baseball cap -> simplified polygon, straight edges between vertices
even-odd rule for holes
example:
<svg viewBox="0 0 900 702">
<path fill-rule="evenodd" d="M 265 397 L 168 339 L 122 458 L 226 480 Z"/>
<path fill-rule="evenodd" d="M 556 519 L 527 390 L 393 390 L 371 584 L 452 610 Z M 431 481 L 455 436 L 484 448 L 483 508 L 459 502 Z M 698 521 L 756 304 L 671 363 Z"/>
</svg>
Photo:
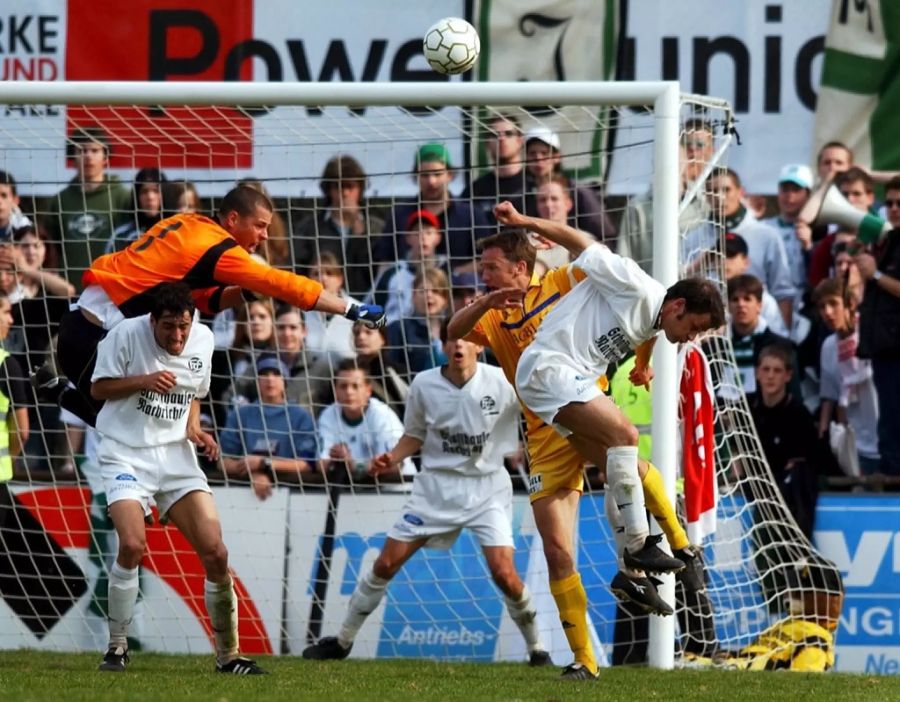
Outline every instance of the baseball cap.
<svg viewBox="0 0 900 702">
<path fill-rule="evenodd" d="M 438 217 L 433 213 L 427 210 L 421 209 L 413 212 L 409 215 L 406 221 L 406 230 L 411 231 L 413 226 L 417 221 L 422 220 L 431 226 L 437 229 L 440 229 L 440 223 Z"/>
<path fill-rule="evenodd" d="M 440 143 L 429 143 L 421 146 L 418 150 L 416 158 L 416 169 L 421 163 L 432 162 L 440 162 L 448 168 L 452 168 L 452 165 L 449 152 L 446 146 Z"/>
<path fill-rule="evenodd" d="M 730 232 L 725 235 L 725 256 L 729 259 L 739 255 L 748 256 L 748 246 L 745 239 L 739 234 L 732 232 Z"/>
<path fill-rule="evenodd" d="M 473 271 L 467 271 L 463 272 L 455 273 L 451 276 L 451 286 L 453 290 L 462 289 L 471 289 L 478 290 L 483 287 L 482 283 L 477 273 Z"/>
<path fill-rule="evenodd" d="M 257 373 L 260 374 L 266 371 L 270 371 L 274 370 L 279 372 L 282 377 L 289 377 L 290 373 L 286 365 L 278 358 L 272 355 L 264 355 L 259 358 L 256 365 Z"/>
<path fill-rule="evenodd" d="M 808 166 L 800 164 L 791 164 L 783 167 L 780 174 L 779 180 L 779 184 L 789 182 L 806 189 L 812 189 L 813 181 L 813 175 L 811 170 Z"/>
<path fill-rule="evenodd" d="M 561 149 L 560 140 L 557 134 L 546 127 L 540 126 L 528 130 L 525 135 L 525 142 L 526 146 L 531 140 L 538 140 L 550 146 L 558 151 Z"/>
</svg>

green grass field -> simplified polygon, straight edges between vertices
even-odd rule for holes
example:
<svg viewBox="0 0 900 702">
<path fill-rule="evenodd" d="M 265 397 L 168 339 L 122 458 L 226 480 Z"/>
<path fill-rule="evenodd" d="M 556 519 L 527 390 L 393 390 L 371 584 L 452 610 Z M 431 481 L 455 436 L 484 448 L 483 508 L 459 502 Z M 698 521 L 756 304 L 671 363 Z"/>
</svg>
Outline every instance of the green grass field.
<svg viewBox="0 0 900 702">
<path fill-rule="evenodd" d="M 212 656 L 184 656 L 138 653 L 123 675 L 96 672 L 99 654 L 67 654 L 26 651 L 1 651 L 0 656 L 0 698 L 1 702 L 74 700 L 136 702 L 147 700 L 214 700 L 218 702 L 249 700 L 272 702 L 283 700 L 416 700 L 558 700 L 593 699 L 633 701 L 654 700 L 744 700 L 752 702 L 771 700 L 900 700 L 900 677 L 827 674 L 757 673 L 715 670 L 679 670 L 666 672 L 641 668 L 604 669 L 598 682 L 576 684 L 559 682 L 557 669 L 534 669 L 514 664 L 456 664 L 411 660 L 377 661 L 311 662 L 289 657 L 260 660 L 272 675 L 249 678 L 214 674 Z"/>
</svg>

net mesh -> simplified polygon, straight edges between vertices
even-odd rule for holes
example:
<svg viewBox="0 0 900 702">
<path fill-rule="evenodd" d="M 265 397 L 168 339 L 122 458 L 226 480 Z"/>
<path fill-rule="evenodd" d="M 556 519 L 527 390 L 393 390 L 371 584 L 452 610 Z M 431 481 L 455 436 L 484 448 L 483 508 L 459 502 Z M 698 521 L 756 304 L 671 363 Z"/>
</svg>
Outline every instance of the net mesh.
<svg viewBox="0 0 900 702">
<path fill-rule="evenodd" d="M 338 425 L 370 452 L 392 446 L 412 376 L 442 361 L 436 340 L 437 322 L 476 293 L 476 239 L 495 231 L 490 208 L 500 199 L 511 199 L 525 212 L 566 220 L 649 268 L 653 258 L 651 187 L 655 138 L 652 110 L 599 105 L 521 109 L 460 106 L 433 108 L 311 106 L 251 108 L 228 106 L 63 106 L 46 118 L 8 115 L 2 124 L 5 146 L 0 167 L 16 179 L 21 210 L 3 284 L 14 302 L 15 321 L 5 345 L 24 371 L 54 357 L 53 339 L 60 317 L 81 287 L 80 271 L 99 255 L 133 244 L 159 218 L 188 208 L 213 215 L 219 198 L 239 180 L 250 181 L 273 196 L 277 209 L 262 256 L 273 265 L 313 276 L 347 297 L 387 303 L 391 323 L 384 341 L 338 317 L 283 308 L 277 301 L 260 300 L 204 320 L 215 331 L 214 379 L 203 419 L 223 444 L 223 464 L 203 464 L 215 491 L 239 595 L 242 648 L 249 653 L 298 653 L 308 642 L 337 631 L 358 577 L 367 571 L 407 497 L 414 466 L 392 480 L 373 481 L 365 475 L 366 454 L 322 473 L 314 466 L 329 453 L 326 415 L 337 396 L 340 363 L 353 358 L 370 369 L 374 395 L 394 417 L 394 427 L 366 437 Z M 72 650 L 104 648 L 107 576 L 117 548 L 96 460 L 96 434 L 54 406 L 38 404 L 28 386 L 30 434 L 0 507 L 6 556 L 0 556 L 0 647 L 43 647 Z M 709 595 L 699 600 L 677 589 L 680 648 L 701 655 L 744 646 L 786 611 L 785 596 L 823 595 L 834 589 L 833 568 L 817 556 L 790 515 L 762 453 L 739 383 L 728 334 L 712 334 L 703 343 L 716 385 L 715 448 L 719 498 L 717 530 L 704 541 Z M 358 634 L 354 656 L 413 656 L 488 660 L 524 658 L 525 646 L 487 573 L 477 542 L 465 532 L 450 551 L 423 551 L 392 581 L 384 602 Z M 203 605 L 203 569 L 178 531 L 158 524 L 148 528 L 148 554 L 141 567 L 141 592 L 131 646 L 170 651 L 208 651 L 211 629 Z M 719 103 L 682 100 L 682 139 L 681 272 L 722 280 L 722 217 L 700 184 L 724 165 L 731 115 Z M 615 545 L 603 514 L 602 486 L 596 469 L 589 469 L 578 519 L 578 568 L 588 593 L 592 633 L 607 661 L 642 661 L 647 643 L 646 619 L 617 606 L 607 587 L 616 569 Z M 566 657 L 567 648 L 547 582 L 547 570 L 527 499 L 527 459 L 512 457 L 506 466 L 519 492 L 514 502 L 517 568 L 534 595 L 545 645 Z M 286 402 L 307 409 L 312 421 L 303 430 L 287 431 L 259 406 L 268 391 L 255 363 L 273 353 L 289 367 Z M 431 192 L 447 187 L 454 197 L 441 242 L 427 260 L 398 265 L 408 257 L 410 214 L 433 207 Z M 85 189 L 72 180 L 76 167 L 93 174 L 84 145 L 104 140 L 110 153 L 105 173 L 118 180 Z M 246 461 L 280 453 L 307 462 L 247 477 Z M 522 134 L 563 154 L 556 168 L 523 149 Z M 547 268 L 567 262 L 568 254 L 548 247 L 538 257 Z M 490 169 L 499 154 L 510 163 Z M 704 128 L 712 142 L 700 149 Z"/>
</svg>

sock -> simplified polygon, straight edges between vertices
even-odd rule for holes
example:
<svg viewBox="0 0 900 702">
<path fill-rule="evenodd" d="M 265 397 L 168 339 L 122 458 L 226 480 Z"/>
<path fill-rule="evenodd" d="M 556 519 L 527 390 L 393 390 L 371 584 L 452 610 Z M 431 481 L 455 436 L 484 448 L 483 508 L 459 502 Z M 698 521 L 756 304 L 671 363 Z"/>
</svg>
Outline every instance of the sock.
<svg viewBox="0 0 900 702">
<path fill-rule="evenodd" d="M 562 627 L 574 656 L 576 662 L 581 663 L 593 673 L 597 673 L 598 667 L 588 634 L 587 623 L 587 597 L 579 574 L 576 572 L 561 580 L 550 580 L 550 591 L 556 602 Z"/>
<path fill-rule="evenodd" d="M 109 647 L 127 649 L 127 639 L 128 629 L 132 621 L 135 604 L 137 600 L 139 585 L 138 568 L 128 569 L 124 568 L 115 562 L 110 570 L 108 596 L 108 613 Z"/>
<path fill-rule="evenodd" d="M 541 644 L 536 622 L 536 611 L 532 603 L 529 589 L 525 585 L 519 600 L 514 600 L 508 597 L 504 597 L 509 614 L 520 630 L 526 642 L 529 653 L 536 650 L 543 650 L 543 645 Z"/>
<path fill-rule="evenodd" d="M 621 446 L 607 449 L 607 477 L 610 488 L 619 510 L 624 524 L 626 548 L 633 554 L 643 547 L 649 531 L 643 492 L 638 473 L 638 450 L 636 446 Z"/>
<path fill-rule="evenodd" d="M 341 646 L 348 649 L 352 645 L 359 630 L 369 615 L 376 609 L 384 595 L 389 580 L 380 578 L 370 571 L 367 575 L 359 580 L 351 598 L 345 618 L 338 635 L 338 641 Z"/>
<path fill-rule="evenodd" d="M 205 582 L 205 602 L 207 611 L 210 618 L 214 634 L 217 662 L 223 665 L 238 657 L 239 647 L 237 612 L 237 604 L 234 592 L 232 579 L 229 575 L 224 583 Z"/>
<path fill-rule="evenodd" d="M 666 493 L 660 472 L 653 464 L 648 462 L 648 470 L 642 481 L 643 490 L 647 507 L 665 534 L 670 546 L 673 551 L 687 547 L 689 543 L 688 538 L 678 519 L 673 506 Z"/>
<path fill-rule="evenodd" d="M 631 577 L 644 577 L 645 573 L 640 570 L 635 570 L 626 566 L 624 562 L 625 536 L 625 531 L 624 526 L 620 512 L 612 495 L 611 490 L 607 489 L 604 492 L 604 507 L 607 520 L 613 533 L 616 545 L 617 566 L 619 570 Z"/>
</svg>

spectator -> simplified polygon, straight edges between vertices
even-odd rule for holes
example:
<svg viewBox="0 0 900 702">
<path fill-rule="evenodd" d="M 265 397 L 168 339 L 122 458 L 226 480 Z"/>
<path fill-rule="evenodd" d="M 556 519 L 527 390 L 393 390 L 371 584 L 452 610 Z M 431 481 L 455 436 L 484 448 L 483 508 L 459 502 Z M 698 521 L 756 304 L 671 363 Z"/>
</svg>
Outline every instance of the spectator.
<svg viewBox="0 0 900 702">
<path fill-rule="evenodd" d="M 0 484 L 13 478 L 13 460 L 20 455 L 29 435 L 28 399 L 25 376 L 19 363 L 5 348 L 5 342 L 13 324 L 12 307 L 5 293 L 0 292 L 0 450 Z"/>
<path fill-rule="evenodd" d="M 527 213 L 547 219 L 554 219 L 541 212 L 539 200 L 541 196 L 539 189 L 543 185 L 556 180 L 569 200 L 566 223 L 589 234 L 615 251 L 616 229 L 604 211 L 600 200 L 590 188 L 579 186 L 562 172 L 562 158 L 559 135 L 545 127 L 536 127 L 525 133 L 526 175 L 527 198 L 526 203 Z"/>
<path fill-rule="evenodd" d="M 854 157 L 852 152 L 844 143 L 837 141 L 832 141 L 825 144 L 820 150 L 817 157 L 817 174 L 819 183 L 831 180 L 837 175 L 850 169 L 853 165 Z"/>
<path fill-rule="evenodd" d="M 761 315 L 763 286 L 760 280 L 752 275 L 745 274 L 736 276 L 728 280 L 727 287 L 731 337 L 736 365 L 741 377 L 740 382 L 746 394 L 757 391 L 755 369 L 762 349 L 773 344 L 780 344 L 793 351 L 793 346 L 790 340 L 773 332 Z M 791 391 L 795 396 L 800 397 L 799 380 L 793 379 Z M 796 368 L 796 363 L 792 361 L 791 366 Z"/>
<path fill-rule="evenodd" d="M 396 262 L 407 255 L 408 244 L 404 237 L 398 235 L 403 232 L 411 214 L 421 210 L 429 211 L 438 218 L 443 239 L 437 253 L 449 260 L 453 269 L 474 269 L 475 242 L 489 234 L 487 216 L 464 198 L 460 199 L 452 197 L 449 187 L 454 175 L 453 167 L 447 147 L 438 143 L 428 143 L 418 149 L 413 166 L 413 172 L 418 184 L 418 197 L 412 201 L 396 203 L 386 220 L 383 234 L 376 244 L 375 253 L 376 261 Z"/>
<path fill-rule="evenodd" d="M 350 296 L 363 297 L 372 287 L 373 264 L 372 240 L 384 230 L 384 220 L 371 212 L 364 199 L 367 176 L 365 171 L 356 159 L 348 155 L 339 155 L 329 160 L 324 169 L 320 183 L 323 199 L 322 206 L 317 205 L 312 212 L 302 212 L 294 217 L 292 248 L 294 267 L 307 269 L 325 252 L 333 254 L 346 273 L 346 286 Z"/>
<path fill-rule="evenodd" d="M 513 114 L 493 113 L 486 122 L 487 131 L 484 137 L 484 144 L 493 168 L 476 179 L 466 188 L 462 195 L 463 200 L 471 201 L 474 209 L 480 212 L 486 221 L 493 222 L 493 209 L 496 204 L 506 200 L 510 201 L 519 212 L 525 212 L 525 185 L 526 177 L 523 165 L 523 137 L 519 119 Z"/>
<path fill-rule="evenodd" d="M 20 211 L 20 199 L 17 192 L 17 185 L 15 179 L 10 173 L 0 170 L 0 243 L 7 243 L 12 241 L 15 230 L 32 225 L 31 220 Z"/>
<path fill-rule="evenodd" d="M 265 298 L 248 303 L 238 310 L 234 340 L 230 348 L 231 374 L 233 378 L 234 396 L 240 403 L 256 397 L 252 370 L 260 354 L 275 351 L 275 343 L 274 308 L 271 299 Z"/>
<path fill-rule="evenodd" d="M 874 183 L 870 175 L 860 168 L 852 167 L 847 170 L 836 174 L 834 183 L 849 203 L 859 210 L 867 213 L 871 212 L 875 201 L 874 188 Z M 838 233 L 836 228 L 814 246 L 810 255 L 808 275 L 808 285 L 812 290 L 824 279 L 831 276 L 837 251 L 835 244 Z"/>
<path fill-rule="evenodd" d="M 279 268 L 290 268 L 290 249 L 288 228 L 283 217 L 278 211 L 274 211 L 268 229 L 268 237 L 262 244 L 260 253 L 271 266 Z M 244 186 L 252 188 L 271 198 L 263 182 L 252 178 L 243 178 L 236 183 L 236 187 Z"/>
<path fill-rule="evenodd" d="M 446 360 L 440 339 L 440 327 L 449 310 L 449 289 L 447 275 L 437 268 L 429 268 L 417 274 L 413 284 L 413 316 L 392 322 L 387 327 L 387 336 L 389 344 L 389 359 L 398 367 L 403 369 L 408 378 L 419 372 L 443 364 Z"/>
<path fill-rule="evenodd" d="M 808 223 L 798 219 L 801 210 L 809 198 L 813 183 L 812 171 L 806 165 L 788 165 L 783 167 L 779 176 L 777 200 L 779 215 L 762 221 L 775 229 L 780 235 L 786 252 L 791 275 L 791 282 L 796 290 L 792 312 L 799 312 L 803 304 L 803 295 L 807 288 L 807 262 L 814 244 L 813 231 Z"/>
<path fill-rule="evenodd" d="M 289 373 L 287 366 L 274 355 L 267 354 L 260 357 L 255 366 L 259 385 L 259 401 L 231 409 L 220 437 L 224 468 L 227 475 L 234 478 L 249 478 L 255 494 L 263 501 L 272 494 L 273 485 L 281 478 L 296 483 L 302 474 L 313 472 L 317 455 L 316 435 L 312 417 L 307 410 L 288 401 L 286 395 L 286 383 Z"/>
<path fill-rule="evenodd" d="M 725 235 L 725 257 L 724 266 L 726 282 L 740 275 L 746 274 L 749 269 L 749 249 L 745 239 L 739 234 L 730 232 Z M 771 330 L 780 335 L 787 336 L 788 332 L 784 325 L 784 321 L 776 301 L 763 284 L 761 304 L 761 315 Z"/>
<path fill-rule="evenodd" d="M 864 247 L 858 242 L 855 232 L 838 232 L 832 249 L 833 263 L 831 270 L 831 276 L 840 280 L 854 300 L 854 308 L 858 307 L 859 302 L 863 299 L 865 285 L 853 255 Z"/>
<path fill-rule="evenodd" d="M 162 219 L 163 191 L 168 178 L 157 168 L 143 168 L 136 173 L 134 181 L 134 201 L 132 209 L 114 231 L 105 248 L 106 253 L 122 250 L 131 244 Z"/>
<path fill-rule="evenodd" d="M 765 346 L 759 351 L 755 374 L 758 389 L 748 396 L 748 404 L 768 463 L 786 504 L 803 533 L 812 541 L 818 490 L 817 466 L 822 465 L 823 448 L 816 432 L 814 421 L 800 398 L 791 394 L 788 388 L 793 372 L 792 353 L 789 347 L 777 344 Z"/>
<path fill-rule="evenodd" d="M 44 234 L 40 233 L 30 224 L 14 230 L 13 237 L 16 247 L 0 253 L 0 258 L 6 259 L 7 252 L 12 258 L 20 281 L 22 298 L 31 299 L 46 296 L 50 297 L 67 298 L 74 296 L 76 288 L 62 277 L 45 269 L 45 264 L 51 269 L 55 267 L 49 260 L 49 255 L 56 251 L 48 248 Z"/>
<path fill-rule="evenodd" d="M 74 161 L 77 173 L 69 185 L 50 200 L 43 224 L 51 241 L 61 246 L 64 272 L 69 281 L 80 291 L 83 275 L 93 260 L 104 253 L 106 245 L 116 227 L 133 209 L 131 192 L 122 186 L 116 177 L 107 174 L 110 147 L 106 133 L 98 127 L 77 127 L 70 136 L 67 147 L 67 157 Z"/>
<path fill-rule="evenodd" d="M 164 184 L 163 191 L 163 213 L 165 217 L 181 213 L 196 213 L 200 211 L 200 200 L 198 192 L 194 184 L 188 181 L 175 181 Z"/>
<path fill-rule="evenodd" d="M 355 359 L 346 359 L 337 365 L 334 385 L 336 401 L 323 410 L 318 422 L 319 468 L 329 478 L 340 481 L 343 473 L 355 479 L 364 479 L 373 458 L 392 449 L 403 433 L 403 426 L 398 416 L 386 405 L 372 396 L 372 384 L 366 370 L 357 366 Z M 411 477 L 417 471 L 411 460 L 406 458 L 393 475 L 381 474 L 381 478 Z"/>
<path fill-rule="evenodd" d="M 900 229 L 893 229 L 876 257 L 868 253 L 858 253 L 854 259 L 865 284 L 865 291 L 860 308 L 858 358 L 871 360 L 874 381 L 878 397 L 878 446 L 882 461 L 882 472 L 892 476 L 900 476 L 900 376 L 900 278 Z"/>
<path fill-rule="evenodd" d="M 710 203 L 714 211 L 721 211 L 726 231 L 738 234 L 746 241 L 748 262 L 748 273 L 758 278 L 776 301 L 782 316 L 784 328 L 790 329 L 793 322 L 793 311 L 797 290 L 791 278 L 791 271 L 787 253 L 777 231 L 772 227 L 758 221 L 743 204 L 745 193 L 739 175 L 731 169 L 726 169 L 712 176 L 710 180 Z M 707 250 L 714 247 L 717 228 L 711 228 L 700 241 L 696 236 L 686 236 L 687 248 L 697 250 Z M 692 254 L 688 250 L 686 258 Z"/>
<path fill-rule="evenodd" d="M 569 224 L 572 207 L 572 201 L 567 180 L 559 176 L 553 176 L 550 180 L 542 183 L 538 186 L 536 196 L 536 204 L 537 216 L 559 224 Z M 565 248 L 531 231 L 529 236 L 537 251 L 536 257 L 535 272 L 538 277 L 542 277 L 546 271 L 561 267 L 568 264 L 571 259 L 569 251 Z"/>
<path fill-rule="evenodd" d="M 329 314 L 317 311 L 307 311 L 306 316 L 307 335 L 305 344 L 312 365 L 320 375 L 331 376 L 331 370 L 338 361 L 355 356 L 351 332 L 353 322 L 341 315 Z M 349 296 L 344 288 L 345 276 L 335 254 L 326 251 L 321 253 L 310 271 L 310 278 L 321 283 L 326 291 L 350 304 L 357 304 L 357 301 Z"/>
<path fill-rule="evenodd" d="M 892 227 L 896 228 L 900 227 L 900 176 L 896 176 L 889 181 L 885 187 L 885 198 L 884 202 L 885 214 Z"/>
<path fill-rule="evenodd" d="M 383 307 L 388 321 L 394 321 L 413 315 L 412 300 L 413 281 L 417 273 L 429 267 L 447 268 L 447 259 L 438 253 L 442 235 L 438 217 L 428 210 L 417 210 L 409 215 L 405 224 L 407 251 L 406 258 L 395 265 L 382 271 L 365 301 L 370 304 L 377 304 Z"/>
<path fill-rule="evenodd" d="M 305 322 L 299 309 L 289 306 L 282 306 L 277 311 L 275 322 L 276 345 L 278 357 L 288 370 L 286 378 L 286 397 L 289 402 L 300 405 L 314 415 L 318 413 L 318 405 L 332 401 L 323 399 L 323 395 L 331 390 L 330 376 L 315 375 L 311 367 L 305 345 L 305 340 L 307 335 Z"/>
<path fill-rule="evenodd" d="M 451 301 L 452 313 L 471 303 L 484 288 L 484 286 L 478 274 L 473 271 L 464 271 L 466 272 L 454 273 L 451 278 Z M 490 349 L 485 349 L 485 353 L 490 353 Z"/>
<path fill-rule="evenodd" d="M 856 357 L 859 339 L 856 323 L 857 301 L 842 279 L 830 278 L 820 282 L 814 292 L 813 300 L 827 328 L 833 333 L 825 339 L 821 349 L 820 374 L 820 397 L 822 401 L 819 423 L 819 435 L 827 436 L 831 421 L 853 427 L 861 472 L 866 476 L 878 472 L 880 465 L 877 430 L 878 418 L 878 398 L 873 378 L 871 361 Z"/>
</svg>

